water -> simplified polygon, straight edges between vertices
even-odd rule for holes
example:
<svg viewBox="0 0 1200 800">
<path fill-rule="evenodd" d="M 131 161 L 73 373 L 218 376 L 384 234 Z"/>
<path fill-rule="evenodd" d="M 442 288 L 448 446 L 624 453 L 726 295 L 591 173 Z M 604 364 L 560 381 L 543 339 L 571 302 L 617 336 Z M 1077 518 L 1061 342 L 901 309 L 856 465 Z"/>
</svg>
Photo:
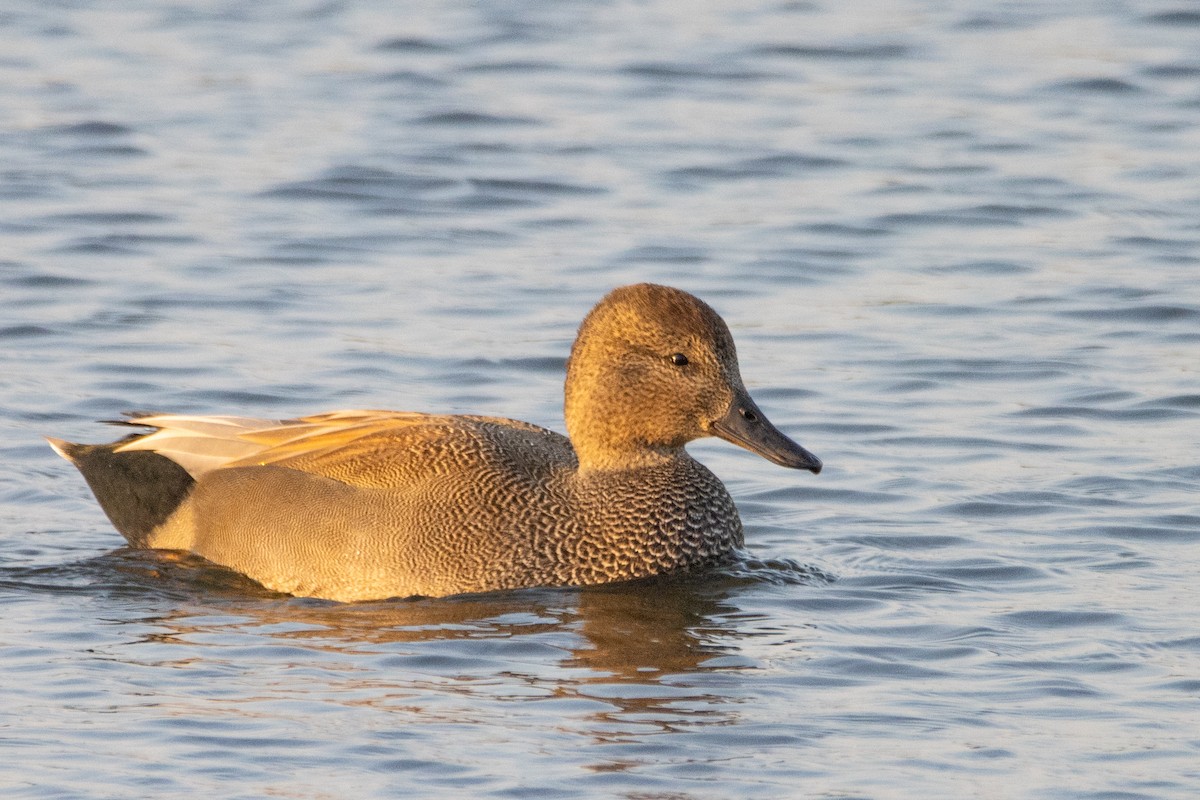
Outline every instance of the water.
<svg viewBox="0 0 1200 800">
<path fill-rule="evenodd" d="M 1189 798 L 1200 792 L 1200 545 L 1200 383 L 1200 15 L 1187 3 L 668 3 L 106 3 L 12 1 L 0 13 L 0 779 L 4 797 L 443 798 Z M 114 433 L 94 423 L 131 409 L 283 416 L 350 406 L 502 414 L 561 429 L 561 368 L 578 320 L 608 288 L 638 279 L 671 283 L 701 294 L 730 321 L 750 389 L 775 422 L 826 460 L 821 476 L 788 472 L 718 441 L 691 449 L 727 482 L 746 518 L 748 553 L 739 565 L 694 581 L 347 606 L 273 596 L 202 562 L 125 551 L 77 476 L 38 437 L 99 441 Z"/>
</svg>

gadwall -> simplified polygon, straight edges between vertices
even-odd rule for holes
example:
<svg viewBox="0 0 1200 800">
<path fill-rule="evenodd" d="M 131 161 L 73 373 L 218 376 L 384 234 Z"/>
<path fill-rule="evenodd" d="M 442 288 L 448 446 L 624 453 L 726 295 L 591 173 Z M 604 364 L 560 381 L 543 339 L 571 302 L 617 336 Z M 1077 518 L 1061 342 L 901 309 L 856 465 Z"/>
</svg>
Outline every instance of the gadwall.
<svg viewBox="0 0 1200 800">
<path fill-rule="evenodd" d="M 110 444 L 85 445 L 50 439 L 52 447 L 80 470 L 109 518 L 132 547 L 188 551 L 244 574 L 274 591 L 346 602 L 417 595 L 437 596 L 534 586 L 595 584 L 634 579 L 719 563 L 744 544 L 741 520 L 724 484 L 683 450 L 687 441 L 716 435 L 785 467 L 821 471 L 821 461 L 775 428 L 752 401 L 741 380 L 733 340 L 725 323 L 708 305 L 683 290 L 643 283 L 612 291 L 584 318 L 567 364 L 565 418 L 569 438 L 531 424 L 502 418 L 379 411 L 341 411 L 282 421 L 219 416 L 133 414 L 125 424 L 155 429 Z"/>
</svg>

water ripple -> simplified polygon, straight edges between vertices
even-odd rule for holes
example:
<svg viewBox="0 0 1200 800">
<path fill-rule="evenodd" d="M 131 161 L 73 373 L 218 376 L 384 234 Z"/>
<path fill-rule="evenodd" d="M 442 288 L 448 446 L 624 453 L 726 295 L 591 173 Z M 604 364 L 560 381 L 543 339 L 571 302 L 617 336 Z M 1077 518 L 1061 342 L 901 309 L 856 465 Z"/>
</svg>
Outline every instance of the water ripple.
<svg viewBox="0 0 1200 800">
<path fill-rule="evenodd" d="M 878 4 L 577 4 L 143 3 L 125 9 L 17 2 L 0 17 L 0 630 L 0 726 L 14 755 L 0 765 L 0 783 L 21 797 L 296 797 L 565 798 L 975 797 L 1002 778 L 1005 797 L 1190 799 L 1197 796 L 1195 578 L 1197 571 L 1196 349 L 1200 314 L 1195 10 L 1185 3 L 1135 4 Z M 543 589 L 343 605 L 276 595 L 198 558 L 128 551 L 75 473 L 40 438 L 44 433 L 95 442 L 112 433 L 93 422 L 135 408 L 284 417 L 344 406 L 499 413 L 562 429 L 562 366 L 582 314 L 613 285 L 648 279 L 697 291 L 729 321 L 751 391 L 774 420 L 827 460 L 820 477 L 784 470 L 723 441 L 690 446 L 734 494 L 746 529 L 746 551 L 715 570 L 592 589 Z"/>
</svg>

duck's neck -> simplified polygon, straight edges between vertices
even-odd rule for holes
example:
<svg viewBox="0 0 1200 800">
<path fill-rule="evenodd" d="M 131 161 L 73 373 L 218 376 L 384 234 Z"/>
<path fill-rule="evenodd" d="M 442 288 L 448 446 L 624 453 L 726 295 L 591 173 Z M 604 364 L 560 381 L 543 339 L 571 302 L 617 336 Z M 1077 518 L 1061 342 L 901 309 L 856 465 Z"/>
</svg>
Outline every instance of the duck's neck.
<svg viewBox="0 0 1200 800">
<path fill-rule="evenodd" d="M 669 443 L 655 441 L 645 428 L 644 420 L 629 415 L 629 403 L 612 397 L 605 391 L 575 391 L 568 380 L 565 395 L 566 401 L 564 411 L 567 431 L 575 451 L 581 472 L 627 470 L 666 465 L 683 456 L 683 442 Z"/>
<path fill-rule="evenodd" d="M 669 465 L 686 455 L 682 448 L 663 448 L 643 446 L 623 449 L 598 446 L 585 440 L 580 441 L 573 436 L 572 441 L 579 464 L 580 473 L 612 471 L 628 471 Z"/>
</svg>

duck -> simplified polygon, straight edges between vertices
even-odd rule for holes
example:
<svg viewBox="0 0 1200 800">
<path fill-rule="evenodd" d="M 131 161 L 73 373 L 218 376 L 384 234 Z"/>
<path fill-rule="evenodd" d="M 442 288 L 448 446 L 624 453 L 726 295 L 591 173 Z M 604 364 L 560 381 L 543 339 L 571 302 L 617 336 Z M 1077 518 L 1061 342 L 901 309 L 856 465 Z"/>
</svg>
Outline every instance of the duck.
<svg viewBox="0 0 1200 800">
<path fill-rule="evenodd" d="M 774 426 L 751 398 L 742 380 L 732 335 L 722 318 L 704 301 L 680 289 L 644 283 L 616 288 L 600 300 L 581 323 L 568 358 L 564 391 L 566 436 L 530 423 L 498 417 L 375 410 L 342 410 L 280 421 L 239 417 L 136 413 L 117 423 L 142 429 L 117 441 L 89 446 L 47 437 L 54 450 L 77 467 L 110 521 L 132 548 L 190 552 L 280 593 L 347 603 L 416 596 L 435 597 L 536 587 L 597 585 L 709 568 L 727 561 L 744 546 L 743 526 L 734 502 L 721 480 L 684 450 L 687 442 L 716 436 L 786 468 L 821 472 L 823 462 Z"/>
</svg>

